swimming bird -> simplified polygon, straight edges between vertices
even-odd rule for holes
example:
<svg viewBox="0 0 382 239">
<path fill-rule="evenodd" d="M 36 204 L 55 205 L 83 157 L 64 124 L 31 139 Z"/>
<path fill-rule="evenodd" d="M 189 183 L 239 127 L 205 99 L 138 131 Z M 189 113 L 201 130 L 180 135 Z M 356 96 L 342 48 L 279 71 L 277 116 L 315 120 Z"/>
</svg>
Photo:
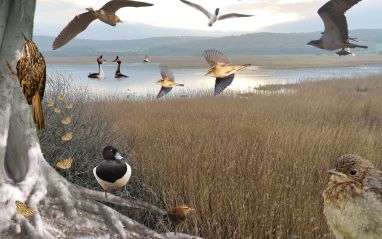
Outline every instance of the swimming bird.
<svg viewBox="0 0 382 239">
<path fill-rule="evenodd" d="M 132 171 L 130 166 L 123 160 L 123 158 L 116 148 L 111 146 L 107 146 L 103 149 L 102 153 L 104 161 L 97 166 L 93 169 L 93 173 L 97 181 L 100 185 L 105 191 L 105 198 L 107 195 L 107 191 L 118 189 L 124 187 L 128 182 L 131 176 Z"/>
<path fill-rule="evenodd" d="M 118 66 L 116 71 L 115 74 L 115 78 L 126 78 L 129 77 L 125 75 L 120 72 L 120 66 L 122 62 L 119 57 L 120 56 L 116 56 L 116 59 L 112 62 L 117 62 Z"/>
<path fill-rule="evenodd" d="M 195 211 L 196 210 L 186 205 L 178 205 L 177 207 L 176 201 L 174 198 L 172 208 L 168 209 L 166 214 L 172 223 L 174 228 L 174 232 L 176 233 L 176 226 L 184 221 L 185 221 L 186 218 L 188 214 Z"/>
<path fill-rule="evenodd" d="M 205 15 L 206 15 L 209 20 L 208 25 L 208 26 L 212 27 L 215 22 L 219 20 L 223 20 L 232 18 L 243 17 L 252 17 L 253 15 L 240 14 L 236 13 L 232 13 L 221 15 L 219 16 L 220 9 L 218 8 L 215 9 L 215 13 L 213 14 L 206 10 L 206 9 L 199 5 L 186 0 L 179 0 L 187 5 L 194 8 L 200 11 Z"/>
<path fill-rule="evenodd" d="M 143 62 L 146 63 L 150 62 L 151 61 L 148 55 L 145 55 Z"/>
<path fill-rule="evenodd" d="M 23 93 L 29 105 L 32 105 L 33 117 L 37 129 L 45 129 L 45 124 L 44 115 L 42 107 L 42 100 L 44 96 L 45 87 L 46 81 L 46 63 L 44 58 L 37 46 L 33 41 L 29 39 L 22 33 L 25 40 L 22 51 L 21 56 L 17 63 L 16 67 L 17 73 L 17 77 L 22 88 Z"/>
<path fill-rule="evenodd" d="M 103 55 L 102 55 L 97 59 L 98 69 L 99 67 L 98 73 L 89 73 L 88 77 L 91 78 L 103 79 L 104 77 L 105 76 L 101 65 L 102 65 L 104 61 L 105 63 L 105 58 L 104 60 Z"/>
<path fill-rule="evenodd" d="M 183 87 L 185 85 L 183 84 L 175 83 L 174 80 L 174 76 L 167 66 L 160 66 L 161 73 L 162 79 L 157 81 L 157 83 L 158 83 L 162 86 L 160 91 L 157 96 L 157 100 L 158 99 L 164 96 L 170 92 L 174 87 L 179 86 Z"/>
<path fill-rule="evenodd" d="M 359 156 L 350 154 L 341 156 L 336 161 L 336 167 L 327 171 L 331 176 L 326 188 L 323 192 L 324 204 L 324 213 L 327 223 L 334 235 L 338 239 L 380 239 L 382 235 L 382 172 L 376 168 L 368 161 Z"/>
<path fill-rule="evenodd" d="M 346 21 L 345 13 L 352 7 L 362 0 L 331 0 L 321 7 L 318 11 L 319 16 L 321 17 L 324 23 L 325 27 L 322 37 L 318 40 L 312 40 L 307 44 L 321 49 L 330 50 L 334 50 L 346 48 L 369 48 L 366 46 L 359 45 L 349 42 L 354 39 L 349 37 L 347 19 Z"/>
<path fill-rule="evenodd" d="M 211 67 L 210 71 L 206 75 L 213 77 L 216 77 L 214 96 L 221 94 L 233 81 L 236 72 L 240 70 L 244 69 L 250 66 L 250 64 L 247 64 L 239 66 L 235 66 L 229 65 L 231 63 L 229 59 L 221 52 L 217 50 L 206 50 L 203 54 L 206 60 Z"/>
<path fill-rule="evenodd" d="M 94 20 L 98 19 L 107 24 L 111 26 L 115 26 L 119 23 L 123 23 L 115 13 L 121 8 L 126 7 L 144 7 L 153 6 L 153 4 L 144 2 L 125 0 L 111 0 L 98 10 L 91 8 L 86 8 L 87 12 L 81 14 L 74 17 L 64 29 L 60 33 L 56 38 L 53 43 L 53 50 L 57 49 L 63 46 L 87 28 Z"/>
</svg>

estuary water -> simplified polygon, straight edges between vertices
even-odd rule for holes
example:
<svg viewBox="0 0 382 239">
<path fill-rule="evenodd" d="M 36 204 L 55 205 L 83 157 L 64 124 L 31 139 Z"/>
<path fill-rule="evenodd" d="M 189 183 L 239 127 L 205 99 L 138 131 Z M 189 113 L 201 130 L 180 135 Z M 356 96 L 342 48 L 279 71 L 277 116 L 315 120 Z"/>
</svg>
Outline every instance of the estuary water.
<svg viewBox="0 0 382 239">
<path fill-rule="evenodd" d="M 91 72 L 97 72 L 98 68 L 96 64 L 92 65 L 88 64 L 48 64 L 47 69 L 48 73 L 58 73 L 66 75 L 70 75 L 72 79 L 86 85 L 90 92 L 98 95 L 111 94 L 116 94 L 119 96 L 127 93 L 140 96 L 153 95 L 159 92 L 160 86 L 154 82 L 161 78 L 160 75 L 159 65 L 155 63 L 123 63 L 121 69 L 122 73 L 129 76 L 129 78 L 115 79 L 114 75 L 116 68 L 116 63 L 107 62 L 102 65 L 106 77 L 102 80 L 94 79 L 90 79 L 86 76 Z M 382 65 L 380 66 L 361 66 L 351 67 L 313 68 L 292 69 L 284 70 L 265 69 L 254 66 L 244 71 L 237 73 L 234 82 L 227 88 L 233 91 L 244 92 L 262 85 L 285 84 L 296 83 L 306 81 L 325 80 L 329 79 L 358 77 L 378 74 L 382 74 Z M 208 67 L 204 68 L 178 68 L 172 69 L 175 77 L 175 82 L 183 83 L 186 87 L 174 89 L 171 94 L 186 94 L 190 92 L 201 90 L 205 90 L 213 92 L 215 79 L 204 75 L 208 72 Z"/>
</svg>

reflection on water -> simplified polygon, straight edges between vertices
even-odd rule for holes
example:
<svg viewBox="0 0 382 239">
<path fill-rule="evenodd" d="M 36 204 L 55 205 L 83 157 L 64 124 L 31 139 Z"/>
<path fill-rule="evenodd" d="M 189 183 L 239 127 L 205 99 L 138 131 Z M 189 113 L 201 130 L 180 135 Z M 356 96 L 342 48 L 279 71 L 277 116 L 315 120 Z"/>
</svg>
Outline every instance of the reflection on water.
<svg viewBox="0 0 382 239">
<path fill-rule="evenodd" d="M 83 83 L 87 85 L 89 90 L 93 93 L 100 94 L 120 94 L 127 92 L 142 96 L 149 95 L 154 95 L 159 92 L 160 86 L 154 82 L 160 79 L 160 73 L 158 64 L 152 63 L 146 64 L 140 63 L 122 64 L 121 72 L 129 76 L 129 78 L 119 79 L 115 79 L 114 76 L 116 65 L 111 63 L 104 63 L 103 67 L 106 77 L 104 80 L 89 79 L 87 76 L 90 72 L 96 72 L 98 69 L 96 64 L 92 65 L 84 64 L 52 64 L 48 65 L 48 73 L 53 73 L 57 72 L 71 75 L 73 79 L 79 80 Z M 376 74 L 382 73 L 382 66 L 360 66 L 356 67 L 345 67 L 314 69 L 310 68 L 304 69 L 280 70 L 274 70 L 252 67 L 245 71 L 239 72 L 236 76 L 234 81 L 228 89 L 236 91 L 245 91 L 263 85 L 296 83 L 308 80 L 322 80 L 343 77 L 353 77 Z M 181 95 L 186 95 L 188 91 L 203 90 L 210 90 L 212 95 L 215 79 L 204 75 L 208 72 L 208 67 L 205 68 L 195 68 L 173 69 L 176 82 L 185 84 L 185 88 L 177 88 L 171 92 Z"/>
</svg>

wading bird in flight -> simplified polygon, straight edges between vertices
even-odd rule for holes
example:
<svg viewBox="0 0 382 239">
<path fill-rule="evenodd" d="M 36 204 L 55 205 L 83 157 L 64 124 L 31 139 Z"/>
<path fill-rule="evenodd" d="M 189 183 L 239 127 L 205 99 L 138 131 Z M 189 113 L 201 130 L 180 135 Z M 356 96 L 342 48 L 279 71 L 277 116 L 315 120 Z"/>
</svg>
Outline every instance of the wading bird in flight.
<svg viewBox="0 0 382 239">
<path fill-rule="evenodd" d="M 329 50 L 333 50 L 349 48 L 369 48 L 366 46 L 359 45 L 349 42 L 356 39 L 349 37 L 347 19 L 346 21 L 345 13 L 352 7 L 362 0 L 331 0 L 321 7 L 318 12 L 324 23 L 325 27 L 324 33 L 323 31 L 322 36 L 319 40 L 312 40 L 307 44 L 322 49 Z"/>
<path fill-rule="evenodd" d="M 111 0 L 98 10 L 91 8 L 86 8 L 87 12 L 81 14 L 74 17 L 74 18 L 61 32 L 56 38 L 53 43 L 53 50 L 57 49 L 63 46 L 87 28 L 94 20 L 98 19 L 107 24 L 111 26 L 116 26 L 117 24 L 122 22 L 119 17 L 115 14 L 120 8 L 127 7 L 144 7 L 153 6 L 153 4 L 144 2 L 125 0 Z"/>
<path fill-rule="evenodd" d="M 164 96 L 170 92 L 174 87 L 179 86 L 184 86 L 184 84 L 179 84 L 174 82 L 174 76 L 167 66 L 160 66 L 161 73 L 162 79 L 157 81 L 157 83 L 158 83 L 162 86 L 159 93 L 158 92 L 157 99 L 158 99 Z"/>
<path fill-rule="evenodd" d="M 236 72 L 240 70 L 244 69 L 250 66 L 250 64 L 240 65 L 242 66 L 238 66 L 228 65 L 232 62 L 221 52 L 217 50 L 206 50 L 203 54 L 208 63 L 212 67 L 206 75 L 213 77 L 216 77 L 214 96 L 221 94 L 233 81 Z"/>
<path fill-rule="evenodd" d="M 236 13 L 232 13 L 221 15 L 219 15 L 220 9 L 218 8 L 216 8 L 215 13 L 211 13 L 201 6 L 199 5 L 186 0 L 179 0 L 187 5 L 194 8 L 200 11 L 207 16 L 208 20 L 209 18 L 208 26 L 212 27 L 212 26 L 215 22 L 219 20 L 223 20 L 232 18 L 243 17 L 252 17 L 253 15 L 240 14 Z"/>
</svg>

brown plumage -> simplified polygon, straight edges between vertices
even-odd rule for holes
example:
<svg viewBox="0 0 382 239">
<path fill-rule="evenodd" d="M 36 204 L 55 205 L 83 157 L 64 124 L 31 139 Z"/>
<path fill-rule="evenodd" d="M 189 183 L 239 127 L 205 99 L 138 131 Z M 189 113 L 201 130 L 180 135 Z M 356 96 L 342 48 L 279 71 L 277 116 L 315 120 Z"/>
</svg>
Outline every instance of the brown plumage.
<svg viewBox="0 0 382 239">
<path fill-rule="evenodd" d="M 36 125 L 37 129 L 44 129 L 45 125 L 44 120 L 44 116 L 42 106 L 42 100 L 44 95 L 46 80 L 46 65 L 45 60 L 43 56 L 40 52 L 36 44 L 31 40 L 27 39 L 24 34 L 25 42 L 23 46 L 22 55 L 18 62 L 16 67 L 17 71 L 17 75 L 25 97 L 26 97 L 28 104 L 32 106 L 33 114 L 33 118 Z"/>
<path fill-rule="evenodd" d="M 168 209 L 167 211 L 167 215 L 169 219 L 170 219 L 172 223 L 174 228 L 174 232 L 176 233 L 176 226 L 184 221 L 189 213 L 194 211 L 196 210 L 186 205 L 176 205 L 176 201 L 174 198 L 172 208 Z"/>
<path fill-rule="evenodd" d="M 93 8 L 87 8 L 87 12 L 80 14 L 74 17 L 69 23 L 60 33 L 56 38 L 53 43 L 53 50 L 57 49 L 63 46 L 88 27 L 94 20 L 98 19 L 107 24 L 111 26 L 115 26 L 119 23 L 122 22 L 119 17 L 115 14 L 120 8 L 127 7 L 143 7 L 152 6 L 153 4 L 143 2 L 126 0 L 111 0 L 105 4 L 102 8 L 98 10 L 94 10 Z"/>
<path fill-rule="evenodd" d="M 331 175 L 329 182 L 323 193 L 324 201 L 324 214 L 328 224 L 334 235 L 338 239 L 356 239 L 360 238 L 365 239 L 380 239 L 382 236 L 382 172 L 374 167 L 370 162 L 356 155 L 350 155 L 340 156 L 336 161 L 336 167 L 328 171 Z"/>
</svg>

